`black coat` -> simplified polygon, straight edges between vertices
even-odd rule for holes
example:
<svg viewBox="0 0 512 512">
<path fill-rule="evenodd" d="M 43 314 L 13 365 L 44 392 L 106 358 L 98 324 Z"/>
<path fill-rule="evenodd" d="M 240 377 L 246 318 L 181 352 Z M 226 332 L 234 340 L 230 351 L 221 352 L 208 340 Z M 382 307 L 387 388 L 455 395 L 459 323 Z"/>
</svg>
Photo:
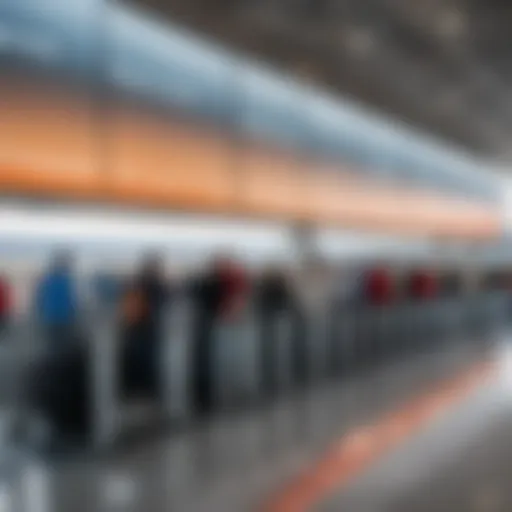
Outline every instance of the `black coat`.
<svg viewBox="0 0 512 512">
<path fill-rule="evenodd" d="M 294 308 L 294 301 L 293 296 L 286 281 L 278 276 L 271 276 L 263 279 L 259 284 L 256 291 L 256 306 L 259 313 L 264 315 L 269 314 L 275 314 L 284 311 L 289 311 Z"/>
</svg>

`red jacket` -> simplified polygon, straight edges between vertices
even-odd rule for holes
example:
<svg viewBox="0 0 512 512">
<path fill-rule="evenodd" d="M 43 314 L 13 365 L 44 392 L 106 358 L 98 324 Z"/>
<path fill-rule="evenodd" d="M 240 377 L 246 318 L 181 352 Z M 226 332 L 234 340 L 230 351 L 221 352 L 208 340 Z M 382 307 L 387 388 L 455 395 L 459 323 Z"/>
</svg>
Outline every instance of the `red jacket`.
<svg viewBox="0 0 512 512">
<path fill-rule="evenodd" d="M 411 297 L 417 299 L 430 299 L 436 296 L 437 290 L 437 283 L 435 277 L 431 274 L 427 272 L 416 272 L 411 275 L 409 283 L 409 292 Z"/>
<path fill-rule="evenodd" d="M 385 269 L 380 268 L 378 269 L 373 269 L 368 273 L 366 281 L 366 295 L 367 299 L 371 304 L 378 305 L 382 305 L 387 304 L 393 300 L 394 292 L 392 278 L 389 272 Z"/>
<path fill-rule="evenodd" d="M 8 282 L 4 279 L 0 279 L 0 317 L 6 317 L 10 315 L 12 307 L 12 301 L 11 290 Z"/>
<path fill-rule="evenodd" d="M 220 308 L 222 315 L 230 316 L 239 313 L 245 305 L 249 294 L 250 282 L 244 270 L 238 267 L 233 266 L 233 267 L 224 271 L 222 279 L 225 287 Z"/>
</svg>

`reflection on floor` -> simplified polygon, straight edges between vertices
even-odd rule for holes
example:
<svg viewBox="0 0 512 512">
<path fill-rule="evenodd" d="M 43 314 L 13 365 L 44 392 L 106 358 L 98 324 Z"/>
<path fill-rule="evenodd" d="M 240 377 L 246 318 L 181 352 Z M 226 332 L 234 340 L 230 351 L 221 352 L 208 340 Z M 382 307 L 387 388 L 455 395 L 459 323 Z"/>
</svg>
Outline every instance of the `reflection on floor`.
<svg viewBox="0 0 512 512">
<path fill-rule="evenodd" d="M 260 409 L 219 418 L 182 433 L 157 437 L 110 459 L 47 467 L 14 453 L 10 459 L 5 455 L 0 463 L 0 503 L 0 512 L 11 512 L 7 505 L 8 500 L 15 511 L 58 512 L 112 511 L 143 512 L 242 512 L 260 509 L 265 500 L 314 463 L 332 443 L 359 425 L 371 423 L 439 381 L 455 374 L 484 356 L 481 352 L 458 347 L 432 354 L 415 357 L 335 382 L 330 381 L 313 390 L 301 392 Z M 498 416 L 502 418 L 501 429 L 495 430 L 507 440 L 504 407 L 506 393 L 504 385 L 498 390 L 486 385 L 446 418 L 384 458 L 339 494 L 325 497 L 320 508 L 324 510 L 366 512 L 419 512 L 428 508 L 419 500 L 415 501 L 416 491 L 427 481 L 425 489 L 436 483 L 430 464 L 439 463 L 446 475 L 451 475 L 450 461 L 457 460 L 445 446 L 466 457 L 461 463 L 467 465 L 479 454 L 475 448 L 469 456 L 464 446 L 476 446 L 475 441 Z M 485 487 L 479 500 L 493 500 L 494 487 Z M 455 507 L 438 508 L 431 501 L 428 510 L 466 510 Z M 467 478 L 480 478 L 478 473 L 468 474 Z M 496 435 L 491 432 L 485 439 L 494 440 Z"/>
<path fill-rule="evenodd" d="M 510 474 L 512 467 L 512 382 L 510 349 L 504 348 L 496 356 L 496 372 L 494 378 L 467 400 L 457 406 L 445 417 L 393 453 L 379 461 L 374 467 L 352 485 L 333 496 L 328 497 L 318 509 L 323 512 L 346 510 L 350 511 L 403 512 L 509 512 L 512 508 L 512 488 L 510 484 Z"/>
</svg>

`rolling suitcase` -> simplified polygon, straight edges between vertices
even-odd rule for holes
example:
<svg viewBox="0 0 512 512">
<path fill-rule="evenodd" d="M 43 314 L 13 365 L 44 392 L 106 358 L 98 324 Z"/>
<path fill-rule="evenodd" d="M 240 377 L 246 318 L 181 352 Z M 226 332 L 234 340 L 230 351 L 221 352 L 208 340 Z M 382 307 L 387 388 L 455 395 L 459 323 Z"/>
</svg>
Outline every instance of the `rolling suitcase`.
<svg viewBox="0 0 512 512">
<path fill-rule="evenodd" d="M 30 404 L 40 417 L 44 418 L 55 434 L 70 435 L 85 434 L 90 426 L 90 397 L 88 381 L 88 355 L 85 345 L 77 344 L 60 351 L 47 353 L 42 359 L 35 364 L 31 372 L 28 395 Z"/>
</svg>

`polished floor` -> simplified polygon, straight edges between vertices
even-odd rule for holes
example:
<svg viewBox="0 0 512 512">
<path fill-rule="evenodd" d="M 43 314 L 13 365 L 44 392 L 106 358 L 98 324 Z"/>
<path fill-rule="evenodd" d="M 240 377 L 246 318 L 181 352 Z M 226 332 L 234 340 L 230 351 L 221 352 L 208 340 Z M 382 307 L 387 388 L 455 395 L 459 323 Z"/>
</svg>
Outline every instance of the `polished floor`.
<svg viewBox="0 0 512 512">
<path fill-rule="evenodd" d="M 464 433 L 460 438 L 457 431 L 448 436 L 444 433 L 438 433 L 429 440 L 423 439 L 424 449 L 427 445 L 435 453 L 420 454 L 419 447 L 410 447 L 407 454 L 395 455 L 375 469 L 344 495 L 326 502 L 319 510 L 325 511 L 428 512 L 433 510 L 443 512 L 506 512 L 512 510 L 512 492 L 510 481 L 512 466 L 512 430 L 512 413 L 501 415 L 495 411 L 489 411 L 490 417 L 483 422 L 471 414 L 465 417 L 465 425 L 459 419 L 450 426 Z M 467 431 L 467 422 L 476 423 Z"/>
<path fill-rule="evenodd" d="M 384 457 L 362 476 L 333 495 L 326 497 L 316 509 L 323 512 L 347 510 L 358 512 L 465 512 L 507 512 L 512 510 L 512 489 L 510 477 L 512 468 L 512 368 L 510 362 L 510 349 L 505 346 L 495 354 L 495 370 L 488 380 L 466 399 L 456 405 L 441 418 L 393 452 Z"/>
<path fill-rule="evenodd" d="M 333 444 L 362 425 L 371 424 L 434 385 L 455 375 L 489 355 L 481 351 L 459 345 L 426 355 L 416 356 L 334 382 L 330 381 L 257 410 L 225 415 L 179 433 L 158 435 L 108 458 L 48 465 L 43 461 L 17 451 L 5 449 L 0 464 L 0 512 L 105 512 L 109 511 L 144 512 L 240 512 L 270 509 L 268 503 L 300 475 L 311 468 Z M 497 510 L 507 512 L 512 508 L 467 508 L 506 499 L 499 489 L 507 479 L 508 454 L 512 448 L 506 445 L 512 435 L 512 386 L 507 386 L 503 376 L 482 384 L 433 424 L 375 461 L 369 468 L 321 496 L 311 509 L 324 511 L 397 512 Z M 504 348 L 495 358 L 506 362 L 508 352 Z"/>
</svg>

